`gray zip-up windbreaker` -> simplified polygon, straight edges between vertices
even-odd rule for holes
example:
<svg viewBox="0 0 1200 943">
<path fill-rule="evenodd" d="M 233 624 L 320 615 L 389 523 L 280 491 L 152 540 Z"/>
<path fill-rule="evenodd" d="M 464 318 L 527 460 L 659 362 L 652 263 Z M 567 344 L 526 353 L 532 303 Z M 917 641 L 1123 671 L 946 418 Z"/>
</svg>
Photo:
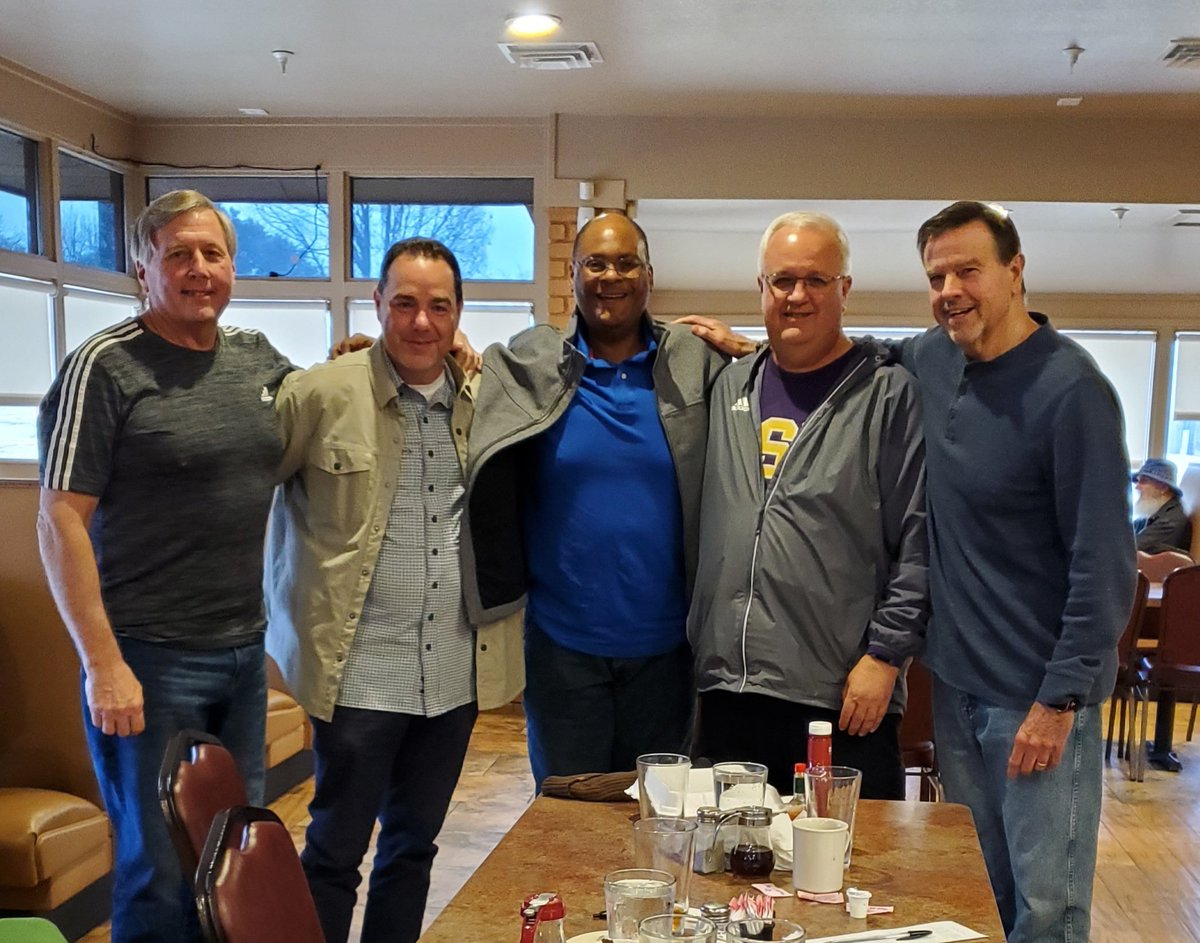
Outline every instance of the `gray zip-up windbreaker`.
<svg viewBox="0 0 1200 943">
<path fill-rule="evenodd" d="M 834 710 L 840 709 L 844 681 L 871 641 L 903 659 L 920 653 L 928 617 L 924 450 L 916 384 L 905 369 L 889 365 L 886 350 L 871 340 L 863 343 L 866 356 L 809 416 L 770 481 L 762 476 L 760 396 L 761 368 L 770 349 L 729 366 L 714 386 L 702 502 L 700 559 L 687 633 L 695 654 L 698 689 L 759 693 Z M 904 710 L 904 683 L 897 683 L 888 712 Z"/>
<path fill-rule="evenodd" d="M 587 361 L 573 342 L 575 319 L 566 334 L 548 325 L 539 325 L 515 336 L 508 347 L 497 344 L 487 348 L 469 443 L 461 543 L 464 597 L 469 618 L 492 622 L 524 607 L 528 584 L 521 525 L 521 496 L 524 483 L 523 450 L 513 447 L 546 431 L 562 416 L 578 387 Z M 685 572 L 689 591 L 694 583 L 699 535 L 700 491 L 704 467 L 708 419 L 708 401 L 713 382 L 728 360 L 682 326 L 660 324 L 643 315 L 659 345 L 652 371 L 658 411 L 675 467 L 682 509 Z"/>
</svg>

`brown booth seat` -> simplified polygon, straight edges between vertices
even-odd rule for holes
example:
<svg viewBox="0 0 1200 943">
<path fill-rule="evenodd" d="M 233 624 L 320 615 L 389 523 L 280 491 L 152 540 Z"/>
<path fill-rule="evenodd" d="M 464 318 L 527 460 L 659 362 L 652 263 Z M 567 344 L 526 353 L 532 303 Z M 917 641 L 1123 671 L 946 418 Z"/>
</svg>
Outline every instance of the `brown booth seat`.
<svg viewBox="0 0 1200 943">
<path fill-rule="evenodd" d="M 46 789 L 9 787 L 0 789 L 0 910 L 50 911 L 110 872 L 112 865 L 112 846 L 107 816 L 93 803 L 66 793 Z"/>
</svg>

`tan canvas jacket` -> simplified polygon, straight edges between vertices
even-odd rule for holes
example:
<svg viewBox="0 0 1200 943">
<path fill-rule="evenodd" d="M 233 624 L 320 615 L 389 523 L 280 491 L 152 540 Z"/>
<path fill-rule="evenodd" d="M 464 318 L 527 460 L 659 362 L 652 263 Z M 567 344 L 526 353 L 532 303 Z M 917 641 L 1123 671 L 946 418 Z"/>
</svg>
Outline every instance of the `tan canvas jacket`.
<svg viewBox="0 0 1200 943">
<path fill-rule="evenodd" d="M 344 667 L 382 542 L 402 454 L 398 393 L 388 374 L 381 342 L 367 349 L 286 377 L 275 402 L 286 449 L 267 536 L 265 582 L 268 624 L 266 646 L 304 710 L 323 721 L 331 718 Z M 483 711 L 511 702 L 524 686 L 523 613 L 517 612 L 497 622 L 476 626 L 475 664 L 478 707 Z M 467 380 L 455 362 L 447 361 L 457 389 L 451 424 L 457 456 L 463 467 L 479 378 Z"/>
</svg>

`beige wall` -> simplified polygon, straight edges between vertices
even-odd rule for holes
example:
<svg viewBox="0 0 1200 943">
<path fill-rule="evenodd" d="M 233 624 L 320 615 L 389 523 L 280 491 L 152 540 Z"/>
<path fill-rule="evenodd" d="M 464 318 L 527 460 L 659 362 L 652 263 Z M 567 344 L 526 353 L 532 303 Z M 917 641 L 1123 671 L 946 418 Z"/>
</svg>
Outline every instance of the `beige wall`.
<svg viewBox="0 0 1200 943">
<path fill-rule="evenodd" d="M 572 178 L 613 177 L 625 179 L 628 198 L 933 199 L 982 198 L 1007 201 L 1200 202 L 1200 121 L 1174 117 L 1090 117 L 1062 111 L 1049 115 L 906 117 L 824 115 L 794 118 L 697 119 L 627 118 L 598 122 L 587 116 L 559 116 L 555 167 L 559 176 Z"/>
</svg>

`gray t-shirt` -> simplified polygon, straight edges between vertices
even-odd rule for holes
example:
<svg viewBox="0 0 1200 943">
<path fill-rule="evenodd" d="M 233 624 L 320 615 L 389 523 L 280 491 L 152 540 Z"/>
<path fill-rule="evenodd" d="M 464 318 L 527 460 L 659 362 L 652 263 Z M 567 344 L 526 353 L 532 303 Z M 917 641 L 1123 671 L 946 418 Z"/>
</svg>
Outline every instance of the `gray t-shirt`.
<svg viewBox="0 0 1200 943">
<path fill-rule="evenodd" d="M 274 411 L 274 394 L 292 365 L 259 333 L 222 326 L 213 351 L 194 351 L 169 343 L 134 319 L 114 326 L 89 339 L 67 358 L 40 406 L 38 429 L 42 487 L 94 496 L 100 499 L 90 527 L 105 606 L 116 635 L 198 649 L 231 647 L 258 640 L 264 627 L 261 585 L 264 530 L 282 449 Z"/>
</svg>

